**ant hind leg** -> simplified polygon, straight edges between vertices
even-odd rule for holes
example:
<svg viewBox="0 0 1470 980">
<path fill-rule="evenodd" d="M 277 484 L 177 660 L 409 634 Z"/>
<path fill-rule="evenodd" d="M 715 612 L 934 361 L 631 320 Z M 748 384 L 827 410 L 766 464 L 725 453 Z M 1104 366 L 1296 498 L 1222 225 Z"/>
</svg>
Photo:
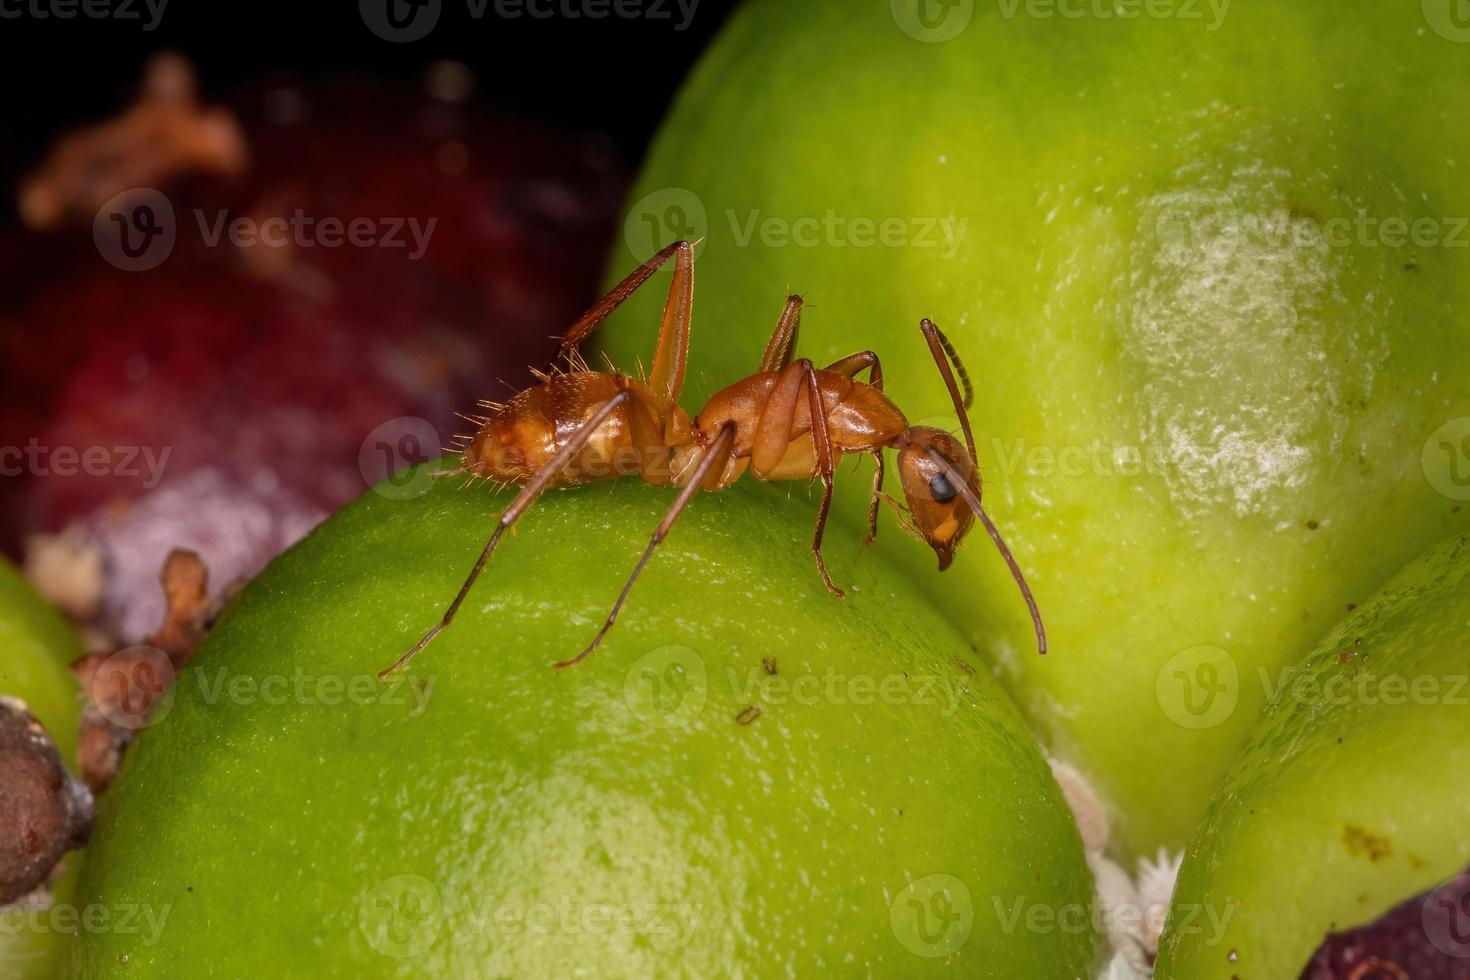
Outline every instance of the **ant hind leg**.
<svg viewBox="0 0 1470 980">
<path fill-rule="evenodd" d="M 501 516 L 494 531 L 461 588 L 439 621 L 412 647 L 392 664 L 379 672 L 378 677 L 383 680 L 403 667 L 441 632 L 450 625 L 473 585 L 482 572 L 504 534 L 535 501 L 555 476 L 586 444 L 596 430 L 630 398 L 626 389 L 617 393 L 589 418 L 524 487 Z"/>
<path fill-rule="evenodd" d="M 596 649 L 613 626 L 635 583 L 649 561 L 654 551 L 667 535 L 704 482 L 706 476 L 716 464 L 723 465 L 732 445 L 735 432 L 733 423 L 727 422 L 720 430 L 693 470 L 689 478 L 659 524 L 625 584 L 604 623 L 590 643 L 573 658 L 554 664 L 558 672 L 581 662 Z"/>
<path fill-rule="evenodd" d="M 559 355 L 575 365 L 573 358 L 578 345 L 673 256 L 675 265 L 664 310 L 649 379 L 650 386 L 664 403 L 671 404 L 678 401 L 684 378 L 692 310 L 694 266 L 693 245 L 687 241 L 677 241 L 665 247 L 634 270 L 567 329 L 560 342 Z"/>
<path fill-rule="evenodd" d="M 789 296 L 766 348 L 760 366 L 760 372 L 781 371 L 789 365 L 797 341 L 803 304 L 803 297 L 794 294 Z"/>
</svg>

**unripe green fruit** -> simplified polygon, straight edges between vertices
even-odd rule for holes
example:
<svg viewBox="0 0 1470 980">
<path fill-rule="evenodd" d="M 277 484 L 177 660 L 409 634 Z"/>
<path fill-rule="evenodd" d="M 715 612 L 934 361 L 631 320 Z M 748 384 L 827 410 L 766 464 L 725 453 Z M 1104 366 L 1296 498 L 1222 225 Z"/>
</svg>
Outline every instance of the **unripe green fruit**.
<svg viewBox="0 0 1470 980">
<path fill-rule="evenodd" d="M 1339 932 L 1373 921 L 1391 908 L 1460 874 L 1470 863 L 1464 815 L 1470 811 L 1470 656 L 1465 641 L 1470 625 L 1470 538 L 1458 535 L 1409 566 L 1332 631 L 1303 663 L 1281 677 L 1280 688 L 1187 851 L 1161 949 L 1159 976 L 1193 980 L 1298 976 L 1328 931 Z M 1425 936 L 1448 966 L 1470 962 L 1470 916 L 1462 909 L 1439 910 L 1426 905 L 1422 916 Z"/>
<path fill-rule="evenodd" d="M 432 624 L 454 594 L 509 495 L 445 484 L 406 501 L 371 492 L 321 526 L 254 580 L 181 675 L 166 715 L 141 733 L 105 798 L 80 888 L 82 902 L 150 911 L 161 929 L 84 934 L 70 965 L 72 977 L 169 977 L 208 963 L 218 974 L 342 976 L 681 976 L 870 975 L 1083 976 L 1095 956 L 1092 930 L 1029 929 L 999 915 L 1019 907 L 1087 911 L 1091 885 L 1077 833 L 1058 789 L 1018 713 L 988 674 L 961 663 L 974 654 L 910 583 L 850 541 L 834 542 L 829 559 L 855 588 L 840 602 L 823 591 L 809 555 L 810 508 L 772 492 L 701 494 L 650 564 L 604 647 L 562 674 L 551 668 L 589 640 L 674 493 L 630 482 L 548 493 L 505 539 L 456 621 L 389 687 L 372 677 Z"/>
<path fill-rule="evenodd" d="M 754 0 L 736 15 L 686 86 L 651 151 L 610 270 L 619 276 L 666 239 L 701 236 L 687 406 L 753 371 L 788 289 L 808 298 L 800 351 L 820 364 L 868 347 L 882 355 L 889 392 L 915 423 L 954 415 L 915 324 L 928 315 L 950 335 L 976 382 L 975 423 L 987 503 L 1030 579 L 1051 633 L 1052 655 L 1038 659 L 1016 589 L 982 535 L 974 534 L 942 577 L 927 549 L 892 533 L 879 543 L 998 669 L 1030 720 L 1109 800 L 1120 846 L 1139 854 L 1184 844 L 1266 698 L 1258 678 L 1296 661 L 1338 617 L 1431 543 L 1470 524 L 1470 180 L 1470 48 L 1442 0 L 1265 0 L 1152 2 Z M 620 366 L 647 360 L 660 296 L 655 284 L 599 336 Z M 839 475 L 849 535 L 857 534 L 868 481 L 845 464 Z"/>
</svg>

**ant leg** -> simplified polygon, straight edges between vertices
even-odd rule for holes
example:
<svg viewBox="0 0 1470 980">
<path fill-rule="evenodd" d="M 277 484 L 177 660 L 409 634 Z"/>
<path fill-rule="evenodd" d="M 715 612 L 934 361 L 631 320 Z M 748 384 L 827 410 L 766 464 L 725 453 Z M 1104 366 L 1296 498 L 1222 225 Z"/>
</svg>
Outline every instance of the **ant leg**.
<svg viewBox="0 0 1470 980">
<path fill-rule="evenodd" d="M 804 359 L 787 366 L 779 374 L 761 409 L 751 446 L 750 465 L 757 477 L 764 478 L 781 462 L 792 442 L 800 392 L 805 370 L 803 364 L 810 365 Z"/>
<path fill-rule="evenodd" d="M 678 402 L 684 378 L 692 307 L 694 263 L 692 243 L 678 240 L 665 247 L 633 271 L 570 326 L 561 339 L 558 356 L 567 357 L 615 310 L 625 301 L 671 257 L 675 258 L 675 266 L 664 310 L 649 379 L 650 386 L 665 405 Z"/>
<path fill-rule="evenodd" d="M 603 625 L 590 643 L 576 657 L 554 664 L 557 670 L 565 669 L 580 662 L 596 649 L 613 626 L 637 579 L 647 564 L 656 548 L 668 534 L 704 481 L 705 477 L 717 463 L 722 465 L 732 446 L 735 429 L 734 422 L 726 422 L 703 455 L 677 497 L 664 516 L 626 582 Z"/>
<path fill-rule="evenodd" d="M 869 374 L 869 386 L 879 391 L 883 391 L 883 373 L 879 357 L 873 351 L 865 350 L 847 356 L 826 367 L 826 371 L 854 378 L 866 369 Z M 865 546 L 870 545 L 876 538 L 881 497 L 884 478 L 884 460 L 880 449 L 871 453 L 875 466 L 871 499 L 868 516 L 868 532 L 864 542 Z"/>
<path fill-rule="evenodd" d="M 926 453 L 944 472 L 951 486 L 957 490 L 974 513 L 979 517 L 1009 568 L 1029 609 L 1037 639 L 1038 652 L 1044 655 L 1047 651 L 1047 641 L 1044 626 L 1036 602 L 1020 568 L 998 530 L 982 506 L 978 497 L 950 460 L 933 448 L 927 448 Z"/>
<path fill-rule="evenodd" d="M 439 622 L 428 631 L 419 641 L 396 661 L 378 674 L 380 680 L 399 670 L 421 651 L 443 630 L 448 627 L 477 579 L 482 572 L 504 533 L 534 502 L 555 476 L 587 442 L 597 429 L 630 398 L 626 389 L 617 393 L 589 418 L 523 488 L 503 514 L 476 563 Z"/>
<path fill-rule="evenodd" d="M 876 538 L 880 505 L 883 494 L 883 486 L 885 470 L 885 462 L 880 448 L 871 453 L 875 466 L 868 517 L 868 531 L 863 545 L 871 545 Z"/>
<path fill-rule="evenodd" d="M 796 343 L 803 303 L 802 296 L 793 294 L 788 298 L 762 358 L 760 369 L 761 373 L 783 370 L 789 365 Z"/>
<path fill-rule="evenodd" d="M 806 385 L 809 402 L 809 421 L 817 474 L 822 480 L 824 491 L 813 543 L 815 558 L 824 584 L 833 595 L 840 597 L 844 594 L 831 580 L 820 547 L 832 497 L 832 476 L 835 466 L 826 411 L 812 363 L 804 358 L 793 362 L 779 374 L 761 411 L 751 449 L 751 468 L 758 477 L 763 478 L 772 473 L 792 446 L 802 386 Z"/>
<path fill-rule="evenodd" d="M 883 376 L 881 363 L 876 353 L 869 351 L 862 351 L 847 356 L 835 362 L 823 370 L 854 378 L 865 369 L 869 371 L 869 385 L 879 391 L 883 391 Z"/>
<path fill-rule="evenodd" d="M 808 359 L 797 362 L 802 369 L 807 385 L 812 438 L 817 464 L 818 474 L 823 486 L 823 494 L 812 543 L 812 549 L 821 578 L 828 591 L 835 597 L 844 597 L 845 593 L 832 582 L 821 549 L 821 545 L 833 495 L 834 486 L 835 456 L 831 444 L 826 410 L 813 365 Z"/>
</svg>

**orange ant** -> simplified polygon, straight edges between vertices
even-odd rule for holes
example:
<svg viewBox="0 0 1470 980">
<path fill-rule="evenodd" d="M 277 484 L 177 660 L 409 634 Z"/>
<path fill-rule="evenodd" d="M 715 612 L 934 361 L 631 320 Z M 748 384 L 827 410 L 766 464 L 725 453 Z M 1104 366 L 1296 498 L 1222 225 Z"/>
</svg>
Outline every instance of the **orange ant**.
<svg viewBox="0 0 1470 980">
<path fill-rule="evenodd" d="M 884 393 L 881 363 L 872 351 L 860 351 L 819 370 L 808 359 L 792 359 L 802 308 L 801 296 L 789 297 L 763 355 L 758 372 L 716 393 L 692 421 L 679 404 L 687 356 L 693 293 L 693 245 L 682 240 L 669 245 L 642 264 L 578 319 L 563 335 L 558 353 L 570 370 L 541 372 L 539 383 L 520 392 L 487 417 L 471 419 L 481 426 L 465 443 L 459 472 L 521 486 L 441 620 L 379 677 L 398 671 L 449 625 L 504 534 L 549 486 L 567 487 L 634 474 L 652 484 L 681 486 L 596 636 L 576 657 L 556 664 L 558 670 L 580 662 L 602 643 L 652 554 L 700 488 L 713 491 L 729 487 L 748 470 L 759 480 L 821 479 L 823 493 L 811 547 L 824 585 L 837 598 L 845 594 L 832 582 L 820 549 L 832 499 L 835 464 L 843 454 L 863 453 L 876 460 L 866 542 L 876 537 L 879 502 L 886 499 L 898 512 L 901 527 L 933 548 L 943 572 L 977 514 L 1006 562 L 1031 613 L 1040 654 L 1047 650 L 1040 613 L 1017 563 L 980 502 L 981 489 L 976 451 L 967 411 L 974 392 L 952 345 L 928 318 L 919 324 L 961 421 L 965 445 L 938 428 L 911 425 Z M 621 373 L 590 371 L 577 354 L 578 345 L 672 256 L 675 264 L 650 373 L 646 382 Z M 885 449 L 895 449 L 909 514 L 882 491 Z"/>
</svg>

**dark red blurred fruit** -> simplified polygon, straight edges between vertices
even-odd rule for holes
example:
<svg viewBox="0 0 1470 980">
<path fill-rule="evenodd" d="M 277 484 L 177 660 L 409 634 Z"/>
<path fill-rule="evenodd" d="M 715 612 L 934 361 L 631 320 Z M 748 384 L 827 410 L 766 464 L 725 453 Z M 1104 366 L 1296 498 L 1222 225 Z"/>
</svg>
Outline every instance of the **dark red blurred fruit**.
<svg viewBox="0 0 1470 980">
<path fill-rule="evenodd" d="M 1354 930 L 1329 935 L 1302 975 L 1302 980 L 1470 980 L 1470 870 L 1430 892 L 1403 903 L 1373 923 Z"/>
<path fill-rule="evenodd" d="M 100 623 L 126 639 L 146 634 L 163 614 L 155 576 L 170 548 L 199 551 L 217 588 L 248 574 L 396 463 L 433 456 L 463 426 L 453 415 L 520 382 L 592 297 L 623 185 L 605 144 L 475 110 L 466 98 L 473 83 L 461 67 L 437 66 L 422 93 L 361 78 L 314 83 L 267 82 L 230 99 L 249 156 L 244 168 L 211 164 L 207 153 L 166 161 L 178 123 L 157 124 L 127 145 L 148 164 L 125 170 L 124 181 L 148 170 L 173 212 L 174 246 L 160 264 L 141 272 L 116 268 L 93 238 L 92 216 L 115 189 L 98 167 L 72 182 L 72 224 L 9 235 L 0 244 L 7 280 L 21 286 L 0 299 L 0 540 L 16 553 L 29 535 L 82 528 L 83 558 L 51 543 L 40 564 L 43 590 L 85 605 L 89 558 L 103 558 Z M 209 243 L 221 219 L 289 219 L 298 214 L 313 221 L 369 219 L 377 246 L 333 246 L 292 233 L 285 245 Z M 415 260 L 412 218 L 426 247 Z"/>
</svg>

